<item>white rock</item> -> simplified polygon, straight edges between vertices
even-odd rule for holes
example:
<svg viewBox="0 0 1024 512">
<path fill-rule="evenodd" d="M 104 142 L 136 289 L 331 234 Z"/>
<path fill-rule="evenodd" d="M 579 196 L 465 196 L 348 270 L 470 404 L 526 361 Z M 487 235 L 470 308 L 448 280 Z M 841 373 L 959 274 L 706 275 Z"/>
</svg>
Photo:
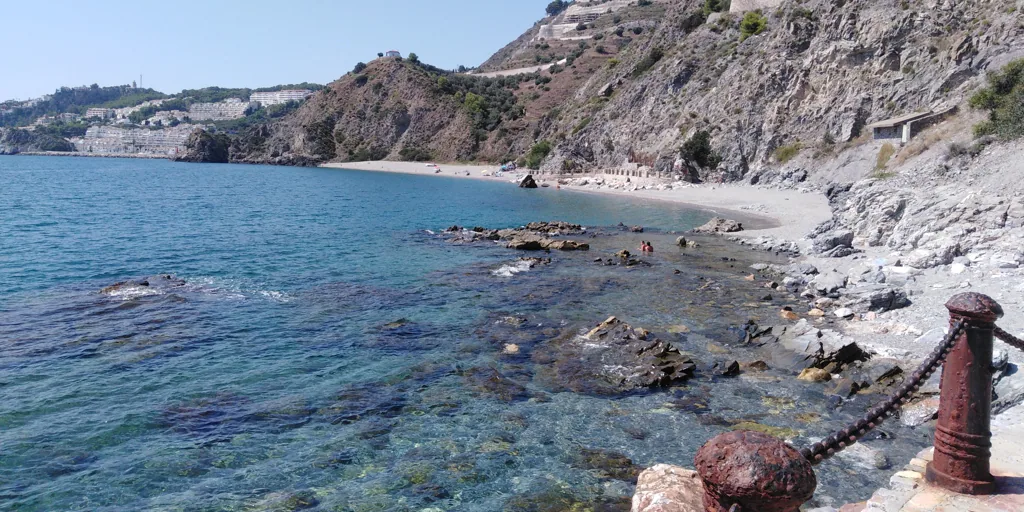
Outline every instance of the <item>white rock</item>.
<svg viewBox="0 0 1024 512">
<path fill-rule="evenodd" d="M 955 275 L 964 273 L 967 269 L 966 265 L 959 263 L 953 263 L 950 267 L 950 273 Z"/>
<path fill-rule="evenodd" d="M 853 310 L 849 308 L 840 308 L 834 311 L 834 315 L 839 318 L 851 318 L 856 314 Z"/>
</svg>

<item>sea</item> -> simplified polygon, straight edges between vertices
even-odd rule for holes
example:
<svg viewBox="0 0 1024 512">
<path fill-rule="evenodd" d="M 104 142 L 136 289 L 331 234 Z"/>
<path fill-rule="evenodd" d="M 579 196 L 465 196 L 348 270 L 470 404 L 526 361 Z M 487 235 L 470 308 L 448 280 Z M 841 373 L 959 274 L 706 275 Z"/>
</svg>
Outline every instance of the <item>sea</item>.
<svg viewBox="0 0 1024 512">
<path fill-rule="evenodd" d="M 692 467 L 696 450 L 714 435 L 738 428 L 765 429 L 800 445 L 819 440 L 867 410 L 880 396 L 832 397 L 827 385 L 797 381 L 793 371 L 777 368 L 725 378 L 718 369 L 732 359 L 746 364 L 761 355 L 742 343 L 747 324 L 780 325 L 779 308 L 800 302 L 749 279 L 751 263 L 784 261 L 717 238 L 699 238 L 699 249 L 679 249 L 673 240 L 713 215 L 684 205 L 545 188 L 527 191 L 499 178 L 489 181 L 331 169 L 177 163 L 151 160 L 18 156 L 0 158 L 0 511 L 511 511 L 628 510 L 638 470 L 660 462 Z M 574 339 L 612 315 L 689 353 L 698 366 L 692 380 L 667 387 L 611 395 L 574 388 L 558 380 L 551 343 Z M 864 500 L 920 449 L 929 446 L 931 431 L 900 428 L 897 423 L 881 427 L 864 444 L 887 455 L 896 469 L 877 469 L 877 461 L 854 450 L 818 467 L 817 505 Z M 449 226 L 503 228 L 552 219 L 585 225 L 590 251 L 525 255 L 490 241 L 455 243 L 442 232 Z M 621 249 L 636 250 L 644 239 L 657 250 L 632 266 L 608 264 Z M 527 265 L 522 256 L 540 256 L 546 260 Z M 148 279 L 154 284 L 107 287 Z"/>
</svg>

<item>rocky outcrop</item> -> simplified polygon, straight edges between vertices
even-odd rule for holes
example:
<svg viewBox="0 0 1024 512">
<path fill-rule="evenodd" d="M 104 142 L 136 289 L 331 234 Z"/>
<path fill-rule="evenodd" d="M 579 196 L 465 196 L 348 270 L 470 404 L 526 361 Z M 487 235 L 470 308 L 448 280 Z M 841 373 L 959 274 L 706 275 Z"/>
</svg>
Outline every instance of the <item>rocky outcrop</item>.
<svg viewBox="0 0 1024 512">
<path fill-rule="evenodd" d="M 736 221 L 715 217 L 702 226 L 693 229 L 693 233 L 710 234 L 731 233 L 738 232 L 743 230 L 742 224 Z"/>
<path fill-rule="evenodd" d="M 65 139 L 53 135 L 17 128 L 0 128 L 0 155 L 11 155 L 26 152 L 74 152 L 75 146 Z"/>
<path fill-rule="evenodd" d="M 898 2 L 842 2 L 813 0 L 783 3 L 768 10 L 766 31 L 742 41 L 738 29 L 741 15 L 718 16 L 715 20 L 691 17 L 703 2 L 672 2 L 655 27 L 616 56 L 620 65 L 596 71 L 573 103 L 559 109 L 567 124 L 589 117 L 587 128 L 561 142 L 541 170 L 556 172 L 566 166 L 619 168 L 634 164 L 699 181 L 740 179 L 780 165 L 774 155 L 776 148 L 802 143 L 801 159 L 810 154 L 809 145 L 824 147 L 855 140 L 869 123 L 941 104 L 959 104 L 995 63 L 1005 62 L 1005 55 L 1018 55 L 1024 35 L 1018 28 L 1018 15 L 981 2 L 935 2 L 904 10 Z M 711 134 L 710 146 L 721 158 L 721 165 L 694 165 L 693 161 L 675 163 L 684 142 L 704 130 Z M 606 103 L 600 98 L 603 86 L 622 80 Z M 979 30 L 971 29 L 966 20 L 985 18 L 992 22 Z M 589 115 L 590 103 L 601 99 L 601 111 Z"/>
<path fill-rule="evenodd" d="M 591 247 L 586 243 L 559 238 L 564 235 L 579 235 L 585 232 L 582 226 L 559 221 L 551 222 L 534 222 L 522 227 L 517 228 L 496 230 L 477 227 L 470 229 L 464 229 L 458 226 L 453 226 L 446 229 L 445 234 L 451 237 L 452 241 L 458 243 L 470 243 L 483 240 L 494 241 L 505 241 L 508 248 L 513 249 L 531 251 L 549 250 L 572 251 L 586 251 Z"/>
<path fill-rule="evenodd" d="M 229 163 L 229 156 L 230 140 L 227 135 L 219 133 L 211 133 L 201 128 L 193 131 L 185 141 L 185 150 L 173 158 L 176 161 L 199 163 Z"/>
<path fill-rule="evenodd" d="M 614 317 L 610 317 L 584 335 L 572 335 L 553 340 L 534 353 L 534 359 L 545 367 L 552 388 L 603 396 L 616 395 L 649 388 L 660 387 L 684 381 L 692 377 L 697 365 L 670 343 L 656 338 L 647 330 L 633 327 Z"/>
<path fill-rule="evenodd" d="M 532 175 L 526 175 L 519 184 L 519 188 L 524 188 L 533 189 L 538 188 L 538 185 L 534 179 Z"/>
</svg>

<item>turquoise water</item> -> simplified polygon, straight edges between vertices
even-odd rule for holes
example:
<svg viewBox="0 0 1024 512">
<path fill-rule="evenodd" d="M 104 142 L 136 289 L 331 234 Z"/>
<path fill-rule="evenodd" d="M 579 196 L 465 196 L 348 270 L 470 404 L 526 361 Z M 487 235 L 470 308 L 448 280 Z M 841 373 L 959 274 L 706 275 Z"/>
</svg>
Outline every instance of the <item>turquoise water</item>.
<svg viewBox="0 0 1024 512">
<path fill-rule="evenodd" d="M 820 390 L 779 371 L 753 379 L 716 380 L 706 371 L 685 387 L 611 398 L 565 392 L 550 384 L 539 354 L 548 340 L 585 329 L 612 314 L 671 339 L 691 352 L 703 371 L 718 359 L 752 357 L 730 344 L 746 319 L 772 319 L 779 306 L 757 302 L 763 291 L 742 279 L 751 256 L 711 239 L 700 256 L 669 249 L 673 230 L 685 230 L 706 220 L 706 214 L 676 206 L 546 189 L 526 191 L 504 183 L 348 171 L 78 158 L 0 157 L 0 510 L 563 510 L 578 502 L 603 510 L 627 510 L 632 480 L 581 454 L 590 450 L 619 452 L 640 466 L 663 462 L 689 465 L 699 444 L 740 420 L 792 428 L 801 437 L 822 436 L 868 406 L 866 401 L 835 410 Z M 508 277 L 496 271 L 520 255 L 495 245 L 454 245 L 435 234 L 451 224 L 506 227 L 555 218 L 595 227 L 592 252 L 552 254 L 553 263 Z M 828 497 L 862 499 L 887 473 L 831 467 L 819 474 Z M 637 246 L 643 237 L 660 249 L 643 269 L 595 266 L 592 259 Z M 99 293 L 110 283 L 166 273 L 185 280 L 186 286 L 140 293 Z M 894 431 L 883 444 L 896 461 L 925 444 L 926 433 Z M 621 222 L 655 228 L 642 235 L 620 234 L 614 226 Z M 821 418 L 796 425 L 791 413 L 807 411 Z M 712 340 L 736 351 L 725 357 L 707 349 Z M 519 355 L 502 355 L 507 342 L 521 346 Z"/>
</svg>

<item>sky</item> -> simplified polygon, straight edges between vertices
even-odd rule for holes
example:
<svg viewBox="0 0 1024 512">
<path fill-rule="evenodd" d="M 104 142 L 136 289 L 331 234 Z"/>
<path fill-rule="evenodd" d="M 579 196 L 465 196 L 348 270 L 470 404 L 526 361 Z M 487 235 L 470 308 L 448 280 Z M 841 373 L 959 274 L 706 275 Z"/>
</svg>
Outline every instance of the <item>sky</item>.
<svg viewBox="0 0 1024 512">
<path fill-rule="evenodd" d="M 50 93 L 61 86 L 130 84 L 142 75 L 142 86 L 168 93 L 208 86 L 253 88 L 300 82 L 329 83 L 351 70 L 357 62 L 375 59 L 377 53 L 392 49 L 417 54 L 422 61 L 445 69 L 478 65 L 541 19 L 549 0 L 34 0 L 0 0 L 0 48 L 6 48 L 0 67 L 0 100 L 33 98 Z"/>
</svg>

